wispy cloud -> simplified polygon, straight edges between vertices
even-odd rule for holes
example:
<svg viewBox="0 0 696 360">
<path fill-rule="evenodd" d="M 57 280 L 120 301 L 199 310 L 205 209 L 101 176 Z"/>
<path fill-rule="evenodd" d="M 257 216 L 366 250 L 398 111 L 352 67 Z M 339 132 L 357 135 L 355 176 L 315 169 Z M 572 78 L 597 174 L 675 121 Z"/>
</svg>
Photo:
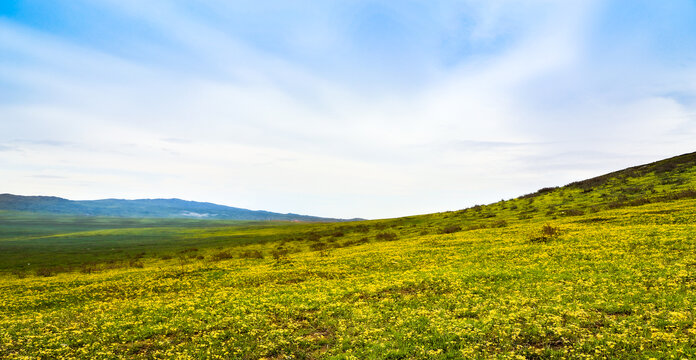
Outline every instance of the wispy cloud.
<svg viewBox="0 0 696 360">
<path fill-rule="evenodd" d="M 647 26 L 636 19 L 612 20 L 621 10 L 598 1 L 549 2 L 545 1 L 430 2 L 423 4 L 376 1 L 264 4 L 208 0 L 192 5 L 174 1 L 79 1 L 81 11 L 91 16 L 65 17 L 65 2 L 41 4 L 55 12 L 52 22 L 31 18 L 32 14 L 0 17 L 0 143 L 3 189 L 26 194 L 41 192 L 76 198 L 177 196 L 244 207 L 345 217 L 381 217 L 454 209 L 533 191 L 540 186 L 562 184 L 597 173 L 692 150 L 696 130 L 696 52 L 689 50 L 696 34 L 690 21 L 696 14 L 690 2 L 678 2 L 654 12 L 650 3 L 638 5 L 657 26 Z M 685 46 L 665 48 L 656 38 L 668 38 Z M 33 174 L 81 180 L 74 184 Z M 640 28 L 641 37 L 629 31 Z"/>
<path fill-rule="evenodd" d="M 66 177 L 62 176 L 53 175 L 37 174 L 36 175 L 32 175 L 29 177 L 33 178 L 42 179 L 55 180 L 59 180 L 66 179 Z"/>
</svg>

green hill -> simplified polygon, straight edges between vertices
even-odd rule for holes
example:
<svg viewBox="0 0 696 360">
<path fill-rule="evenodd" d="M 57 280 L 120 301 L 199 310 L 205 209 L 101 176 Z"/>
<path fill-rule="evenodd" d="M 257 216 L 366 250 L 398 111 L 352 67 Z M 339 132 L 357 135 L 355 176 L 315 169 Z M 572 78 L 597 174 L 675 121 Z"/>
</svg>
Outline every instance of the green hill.
<svg viewBox="0 0 696 360">
<path fill-rule="evenodd" d="M 187 220 L 62 217 L 0 211 L 0 348 L 0 358 L 99 358 L 365 359 L 457 359 L 461 358 L 542 359 L 605 358 L 609 359 L 696 358 L 696 332 L 694 314 L 696 290 L 696 154 L 688 154 L 511 199 L 452 212 L 371 221 L 301 224 Z"/>
</svg>

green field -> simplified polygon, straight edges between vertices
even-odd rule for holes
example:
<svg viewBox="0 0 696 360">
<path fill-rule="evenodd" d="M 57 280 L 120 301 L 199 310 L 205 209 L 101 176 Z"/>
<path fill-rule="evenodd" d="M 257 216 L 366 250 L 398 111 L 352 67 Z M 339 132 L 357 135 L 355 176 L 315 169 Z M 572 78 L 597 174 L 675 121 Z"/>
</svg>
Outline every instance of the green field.
<svg viewBox="0 0 696 360">
<path fill-rule="evenodd" d="M 492 204 L 451 212 L 376 221 L 314 224 L 58 217 L 23 213 L 0 212 L 0 358 L 52 359 L 69 358 L 100 359 L 461 359 L 577 359 L 581 358 L 630 359 L 696 359 L 696 225 L 696 156 L 691 154 Z"/>
</svg>

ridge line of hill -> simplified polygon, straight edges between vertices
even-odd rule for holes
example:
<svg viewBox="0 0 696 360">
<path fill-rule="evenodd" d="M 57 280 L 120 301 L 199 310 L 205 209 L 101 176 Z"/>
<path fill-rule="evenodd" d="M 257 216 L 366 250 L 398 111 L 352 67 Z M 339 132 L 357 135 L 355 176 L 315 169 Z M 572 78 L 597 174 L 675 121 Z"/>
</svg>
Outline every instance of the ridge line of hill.
<svg viewBox="0 0 696 360">
<path fill-rule="evenodd" d="M 292 213 L 279 213 L 261 210 L 252 210 L 216 204 L 208 202 L 198 202 L 175 198 L 167 199 L 137 199 L 133 200 L 117 199 L 83 200 L 73 200 L 52 196 L 27 196 L 8 194 L 0 194 L 0 210 L 20 211 L 61 215 L 96 216 L 138 218 L 180 218 L 234 220 L 276 221 L 321 222 L 339 222 L 361 219 L 342 219 L 303 215 Z"/>
</svg>

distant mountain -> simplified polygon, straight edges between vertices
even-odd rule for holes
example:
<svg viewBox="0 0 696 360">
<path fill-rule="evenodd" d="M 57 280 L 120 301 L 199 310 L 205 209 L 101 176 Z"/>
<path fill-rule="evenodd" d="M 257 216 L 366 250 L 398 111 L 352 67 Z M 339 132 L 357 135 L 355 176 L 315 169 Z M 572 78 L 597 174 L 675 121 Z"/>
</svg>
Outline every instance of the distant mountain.
<svg viewBox="0 0 696 360">
<path fill-rule="evenodd" d="M 75 201 L 58 197 L 46 196 L 23 196 L 8 194 L 0 194 L 0 210 L 8 210 L 67 215 L 148 218 L 187 218 L 241 220 L 322 222 L 347 221 L 343 219 L 326 218 L 289 213 L 285 214 L 266 211 L 257 211 L 220 205 L 206 202 L 187 201 L 179 199 L 146 199 L 132 200 L 114 199 Z"/>
</svg>

